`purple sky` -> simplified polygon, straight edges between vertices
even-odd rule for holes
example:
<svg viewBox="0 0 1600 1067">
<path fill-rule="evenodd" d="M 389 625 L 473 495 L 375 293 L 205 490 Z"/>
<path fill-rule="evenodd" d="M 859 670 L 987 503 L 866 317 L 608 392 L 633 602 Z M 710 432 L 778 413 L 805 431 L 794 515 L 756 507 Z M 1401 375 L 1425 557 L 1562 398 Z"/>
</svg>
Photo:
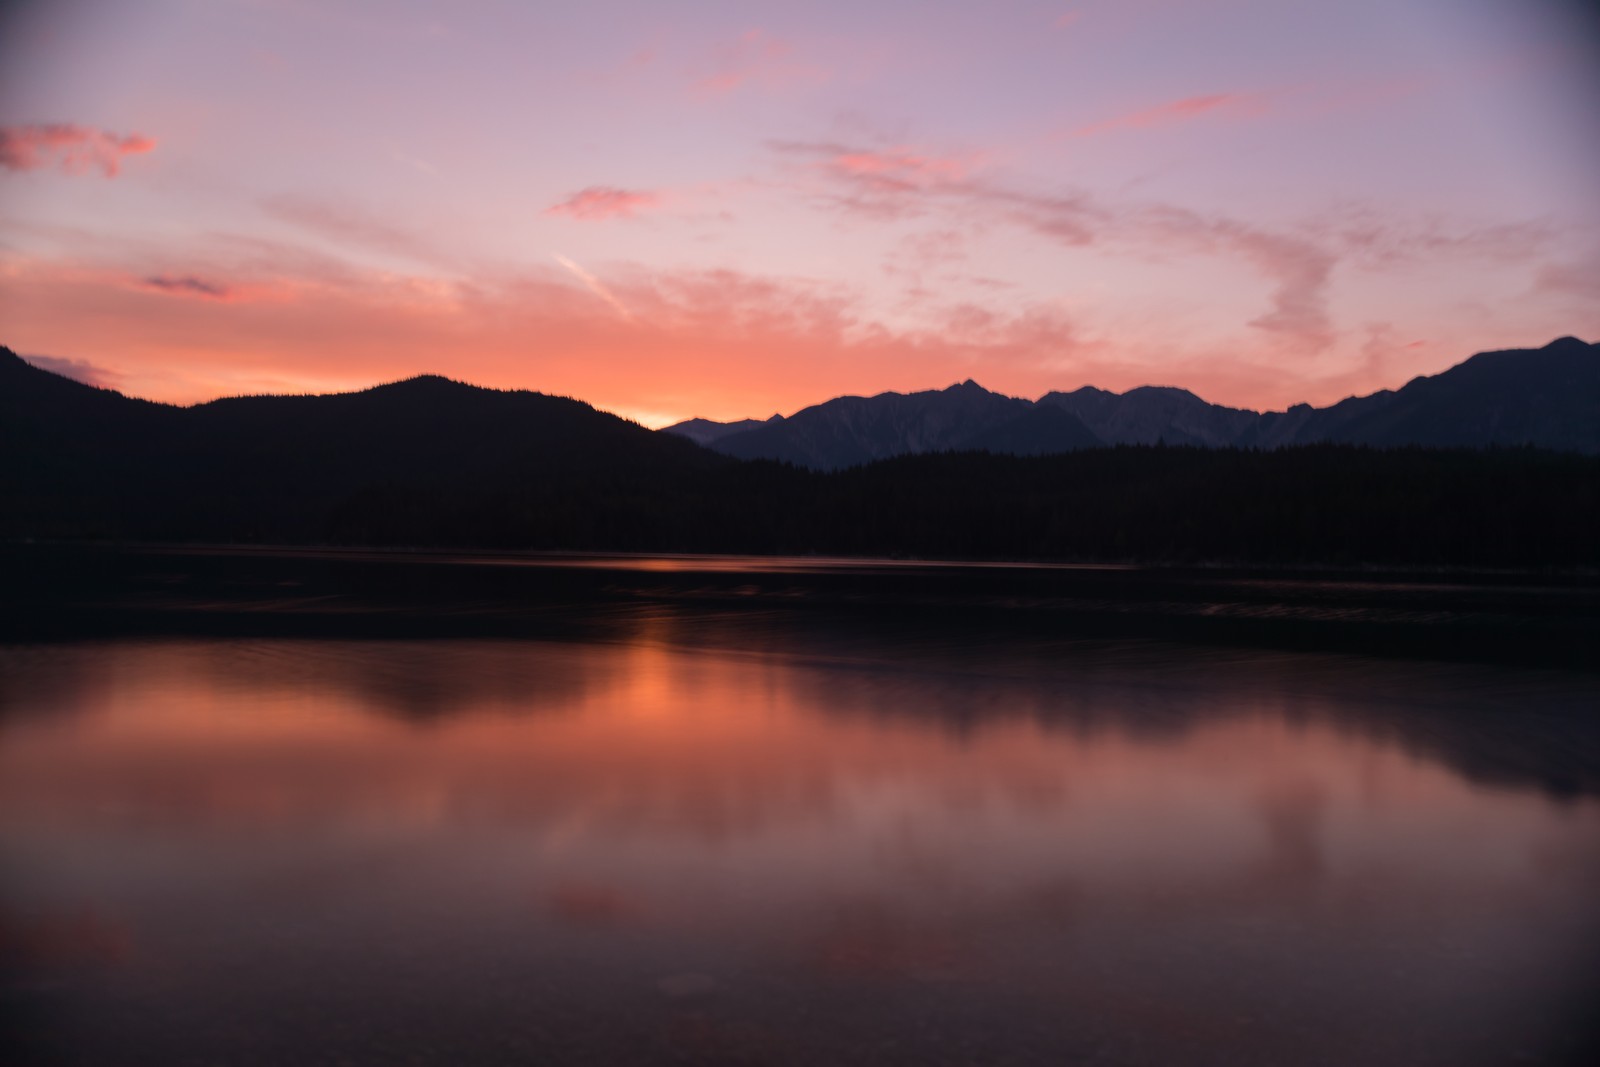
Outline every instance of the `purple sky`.
<svg viewBox="0 0 1600 1067">
<path fill-rule="evenodd" d="M 1600 41 L 1580 5 L 1537 0 L 1131 0 L 1116 2 L 531 3 L 263 0 L 58 1 L 11 7 L 0 31 L 0 343 L 134 394 L 186 402 L 234 392 L 349 389 L 430 370 L 482 384 L 570 394 L 655 425 L 685 417 L 767 416 L 840 394 L 940 387 L 965 377 L 1019 396 L 1084 385 L 1184 384 L 1212 401 L 1255 407 L 1328 402 L 1438 371 L 1483 348 L 1538 346 L 1559 335 L 1600 336 Z"/>
</svg>

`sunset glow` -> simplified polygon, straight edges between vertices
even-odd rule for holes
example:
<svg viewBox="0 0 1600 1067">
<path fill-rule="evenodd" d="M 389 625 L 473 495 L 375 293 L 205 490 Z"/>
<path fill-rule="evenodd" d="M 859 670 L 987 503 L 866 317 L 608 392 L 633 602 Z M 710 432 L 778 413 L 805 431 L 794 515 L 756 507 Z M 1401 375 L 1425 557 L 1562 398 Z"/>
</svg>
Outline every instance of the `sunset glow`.
<svg viewBox="0 0 1600 1067">
<path fill-rule="evenodd" d="M 1580 4 L 1502 0 L 1096 0 L 975 5 L 600 2 L 586 5 L 283 0 L 68 0 L 10 5 L 0 17 L 0 342 L 42 366 L 142 397 L 188 403 L 236 393 L 350 390 L 421 373 L 569 395 L 655 426 L 689 417 L 762 418 L 842 394 L 937 388 L 968 378 L 1015 396 L 1095 386 L 1184 385 L 1212 402 L 1267 409 L 1392 388 L 1486 350 L 1600 335 L 1599 41 Z"/>
</svg>

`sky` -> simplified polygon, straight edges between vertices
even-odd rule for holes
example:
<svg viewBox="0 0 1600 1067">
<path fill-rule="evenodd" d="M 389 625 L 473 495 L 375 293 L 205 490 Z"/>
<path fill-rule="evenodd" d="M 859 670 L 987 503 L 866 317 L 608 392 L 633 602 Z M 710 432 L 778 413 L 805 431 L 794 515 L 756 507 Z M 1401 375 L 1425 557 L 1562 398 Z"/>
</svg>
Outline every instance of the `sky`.
<svg viewBox="0 0 1600 1067">
<path fill-rule="evenodd" d="M 1600 339 L 1600 24 L 1582 4 L 1540 0 L 1074 0 L 725 2 L 418 0 L 25 0 L 0 7 L 0 342 L 40 365 L 138 396 L 184 404 L 239 393 L 345 391 L 423 373 L 576 397 L 655 427 L 689 417 L 764 417 L 841 395 L 940 388 L 968 378 L 1010 395 L 1158 384 L 1185 386 L 1210 401 L 1263 410 L 1364 394 L 1447 368 L 1480 350 L 1539 346 L 1563 334 Z"/>
</svg>

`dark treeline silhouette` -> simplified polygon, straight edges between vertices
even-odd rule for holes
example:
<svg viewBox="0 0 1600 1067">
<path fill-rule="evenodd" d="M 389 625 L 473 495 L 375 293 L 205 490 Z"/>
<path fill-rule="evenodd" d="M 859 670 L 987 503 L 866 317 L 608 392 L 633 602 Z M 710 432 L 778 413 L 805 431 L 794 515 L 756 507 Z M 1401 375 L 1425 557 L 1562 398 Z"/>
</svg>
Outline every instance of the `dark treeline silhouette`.
<svg viewBox="0 0 1600 1067">
<path fill-rule="evenodd" d="M 810 553 L 954 558 L 1492 567 L 1567 567 L 1600 565 L 1600 457 L 1523 448 L 1439 449 L 1318 445 L 1269 450 L 1128 445 L 1033 457 L 970 452 L 909 455 L 825 474 L 771 461 L 738 461 L 563 398 L 480 389 L 439 378 L 423 378 L 339 396 L 234 398 L 184 409 L 136 400 L 48 374 L 5 352 L 0 364 L 0 537 L 15 538 L 693 552 Z"/>
<path fill-rule="evenodd" d="M 487 491 L 373 487 L 349 498 L 300 536 L 341 544 L 473 545 L 482 547 L 736 552 L 1007 559 L 1452 566 L 1568 566 L 1600 564 L 1600 460 L 1531 450 L 1462 451 L 1316 446 L 1270 451 L 1129 446 L 1042 457 L 957 453 L 902 457 L 834 473 L 817 473 L 762 461 L 716 469 L 662 493 L 636 485 L 617 493 L 588 486 Z"/>
</svg>

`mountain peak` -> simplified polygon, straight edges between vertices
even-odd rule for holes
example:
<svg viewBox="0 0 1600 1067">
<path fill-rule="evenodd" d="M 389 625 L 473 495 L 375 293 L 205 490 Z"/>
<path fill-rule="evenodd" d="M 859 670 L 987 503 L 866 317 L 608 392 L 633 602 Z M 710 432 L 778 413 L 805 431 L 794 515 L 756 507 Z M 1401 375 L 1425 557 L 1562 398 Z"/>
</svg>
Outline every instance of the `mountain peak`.
<svg viewBox="0 0 1600 1067">
<path fill-rule="evenodd" d="M 1575 336 L 1567 335 L 1556 339 L 1544 346 L 1545 350 L 1569 349 L 1588 348 L 1595 347 Z"/>
<path fill-rule="evenodd" d="M 375 387 L 378 388 L 408 387 L 425 388 L 433 388 L 454 387 L 477 388 L 441 375 L 430 373 L 424 373 Z"/>
<path fill-rule="evenodd" d="M 1126 398 L 1138 396 L 1167 396 L 1200 399 L 1197 395 L 1190 391 L 1181 387 L 1161 385 L 1146 385 L 1132 388 L 1122 395 Z"/>
<path fill-rule="evenodd" d="M 476 385 L 440 375 L 427 373 L 375 386 L 361 392 L 418 397 L 459 397 L 470 395 L 514 392 Z"/>
</svg>

